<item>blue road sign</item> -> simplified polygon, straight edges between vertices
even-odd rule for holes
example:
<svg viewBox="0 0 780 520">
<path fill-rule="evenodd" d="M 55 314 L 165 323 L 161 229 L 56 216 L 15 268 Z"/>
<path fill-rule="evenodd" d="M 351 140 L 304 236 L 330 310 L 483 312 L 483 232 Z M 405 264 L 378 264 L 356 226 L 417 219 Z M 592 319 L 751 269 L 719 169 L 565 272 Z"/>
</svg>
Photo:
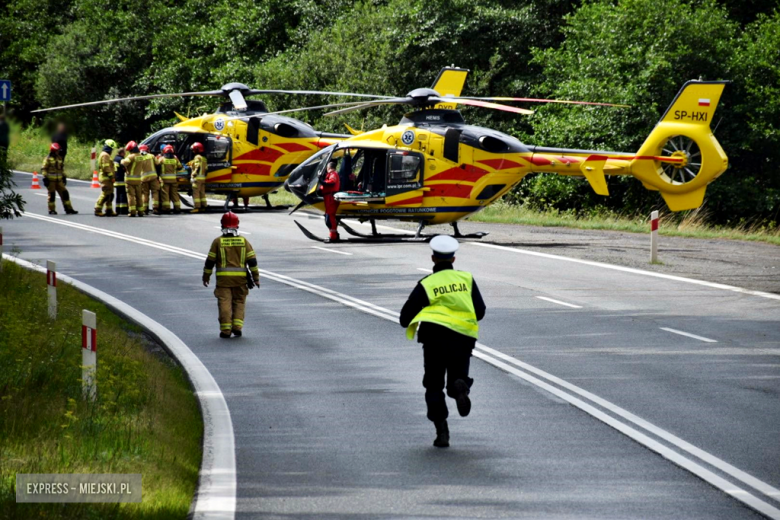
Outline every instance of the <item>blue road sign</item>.
<svg viewBox="0 0 780 520">
<path fill-rule="evenodd" d="M 11 100 L 12 89 L 12 85 L 10 80 L 0 80 L 0 101 L 4 102 Z"/>
</svg>

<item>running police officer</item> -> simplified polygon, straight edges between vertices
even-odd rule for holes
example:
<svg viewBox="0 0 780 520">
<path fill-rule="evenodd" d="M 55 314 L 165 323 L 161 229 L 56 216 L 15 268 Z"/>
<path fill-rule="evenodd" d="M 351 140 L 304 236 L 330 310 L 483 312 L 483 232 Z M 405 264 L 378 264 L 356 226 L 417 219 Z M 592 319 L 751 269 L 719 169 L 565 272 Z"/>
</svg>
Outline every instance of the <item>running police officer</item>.
<svg viewBox="0 0 780 520">
<path fill-rule="evenodd" d="M 433 238 L 430 243 L 433 253 L 433 273 L 419 281 L 403 307 L 400 316 L 400 324 L 407 328 L 407 337 L 412 340 L 416 329 L 419 342 L 423 344 L 424 362 L 424 372 L 423 385 L 426 389 L 427 418 L 435 424 L 437 435 L 433 446 L 449 447 L 448 411 L 443 391 L 446 383 L 447 395 L 455 399 L 459 413 L 463 418 L 469 414 L 471 407 L 469 395 L 473 380 L 469 376 L 470 358 L 478 336 L 479 322 L 484 316 L 486 308 L 476 283 L 470 273 L 453 269 L 458 242 L 450 236 L 441 235 Z"/>
<path fill-rule="evenodd" d="M 246 299 L 249 289 L 248 285 L 247 268 L 249 269 L 254 286 L 259 286 L 259 274 L 255 252 L 246 238 L 238 234 L 239 219 L 233 212 L 227 212 L 221 218 L 222 235 L 213 241 L 205 263 L 202 280 L 204 286 L 208 287 L 213 270 L 216 265 L 217 284 L 214 293 L 218 300 L 220 332 L 220 338 L 231 338 L 231 333 L 237 337 L 242 336 Z"/>
</svg>

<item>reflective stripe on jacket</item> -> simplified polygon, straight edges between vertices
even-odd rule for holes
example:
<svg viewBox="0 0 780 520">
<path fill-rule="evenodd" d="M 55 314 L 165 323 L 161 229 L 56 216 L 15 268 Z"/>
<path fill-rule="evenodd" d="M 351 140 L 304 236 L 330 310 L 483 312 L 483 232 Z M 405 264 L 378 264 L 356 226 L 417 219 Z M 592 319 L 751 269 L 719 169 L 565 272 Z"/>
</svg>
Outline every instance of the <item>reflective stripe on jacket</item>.
<svg viewBox="0 0 780 520">
<path fill-rule="evenodd" d="M 224 287 L 236 287 L 246 284 L 246 269 L 248 265 L 254 279 L 258 279 L 259 273 L 256 261 L 256 255 L 250 243 L 243 236 L 221 236 L 213 241 L 204 269 L 204 275 L 210 276 L 212 272 L 211 266 L 216 266 L 217 286 Z"/>
<path fill-rule="evenodd" d="M 161 165 L 161 179 L 166 183 L 177 183 L 177 173 L 182 167 L 182 165 L 178 158 L 174 157 L 163 157 L 157 160 L 158 164 Z"/>
<path fill-rule="evenodd" d="M 141 164 L 141 178 L 142 182 L 148 182 L 153 180 L 157 177 L 157 173 L 155 167 L 155 157 L 148 153 L 145 154 L 141 153 L 139 160 Z"/>
<path fill-rule="evenodd" d="M 125 176 L 126 184 L 131 185 L 141 185 L 141 155 L 137 153 L 131 153 L 128 157 L 121 161 L 121 163 L 126 169 L 126 174 Z"/>
<path fill-rule="evenodd" d="M 43 178 L 53 181 L 58 181 L 62 180 L 64 173 L 64 163 L 62 159 L 50 155 L 45 158 L 41 170 Z"/>
<path fill-rule="evenodd" d="M 192 180 L 194 181 L 205 180 L 208 169 L 208 164 L 206 158 L 199 154 L 198 153 L 193 160 L 188 163 L 192 170 Z"/>
<path fill-rule="evenodd" d="M 111 158 L 110 154 L 104 151 L 99 155 L 98 163 L 99 181 L 103 183 L 114 179 L 115 169 L 115 164 Z"/>
<path fill-rule="evenodd" d="M 417 314 L 407 328 L 407 338 L 412 340 L 417 329 L 417 324 L 421 322 L 434 323 L 448 328 L 460 334 L 477 339 L 479 327 L 472 298 L 473 277 L 469 272 L 448 269 L 432 274 L 419 282 L 425 290 L 430 303 Z"/>
</svg>

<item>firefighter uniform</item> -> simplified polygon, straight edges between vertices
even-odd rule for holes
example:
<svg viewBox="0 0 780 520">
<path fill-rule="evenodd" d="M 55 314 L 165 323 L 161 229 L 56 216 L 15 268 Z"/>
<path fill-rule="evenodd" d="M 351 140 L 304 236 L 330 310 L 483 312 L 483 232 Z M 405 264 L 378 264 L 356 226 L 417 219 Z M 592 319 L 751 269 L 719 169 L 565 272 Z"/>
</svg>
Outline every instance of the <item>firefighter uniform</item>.
<svg viewBox="0 0 780 520">
<path fill-rule="evenodd" d="M 129 154 L 127 158 L 123 159 L 121 163 L 126 169 L 125 180 L 128 199 L 128 208 L 130 217 L 142 216 L 145 214 L 141 211 L 143 202 L 143 197 L 141 189 L 142 180 L 142 165 L 140 153 L 133 152 Z"/>
<path fill-rule="evenodd" d="M 50 214 L 56 214 L 56 194 L 59 194 L 66 214 L 73 214 L 77 213 L 73 208 L 70 199 L 68 190 L 66 188 L 67 179 L 64 173 L 63 159 L 58 154 L 50 153 L 43 162 L 41 169 L 44 185 L 48 191 L 48 209 Z"/>
<path fill-rule="evenodd" d="M 160 175 L 162 182 L 160 193 L 162 205 L 162 210 L 165 214 L 170 211 L 171 202 L 173 205 L 173 213 L 180 213 L 181 209 L 181 205 L 178 188 L 177 172 L 182 169 L 182 165 L 178 158 L 172 154 L 167 154 L 157 159 L 157 164 L 160 165 L 161 171 Z"/>
<path fill-rule="evenodd" d="M 259 275 L 255 253 L 251 245 L 245 237 L 229 233 L 233 230 L 224 230 L 224 234 L 213 241 L 204 266 L 203 279 L 204 286 L 208 284 L 215 265 L 217 281 L 214 295 L 218 300 L 220 337 L 230 337 L 231 332 L 237 336 L 241 336 L 244 323 L 245 304 L 248 291 L 246 273 L 246 267 L 250 269 L 255 285 L 259 285 Z"/>
<path fill-rule="evenodd" d="M 470 273 L 453 269 L 454 253 L 458 247 L 457 241 L 449 236 L 437 236 L 429 243 L 434 252 L 434 266 L 432 274 L 420 280 L 401 311 L 400 324 L 407 328 L 407 338 L 411 340 L 417 331 L 418 341 L 423 344 L 424 364 L 423 386 L 426 390 L 427 417 L 436 427 L 437 435 L 434 445 L 438 447 L 449 447 L 448 412 L 444 392 L 446 378 L 447 395 L 456 400 L 458 410 L 461 416 L 467 416 L 472 406 L 468 397 L 473 381 L 469 376 L 470 358 L 478 336 L 479 327 L 478 323 L 484 316 L 486 308 L 476 283 Z"/>
<path fill-rule="evenodd" d="M 103 207 L 106 207 L 105 216 L 114 216 L 113 206 L 114 194 L 115 170 L 115 164 L 111 157 L 112 148 L 107 146 L 103 148 L 98 160 L 99 181 L 101 186 L 101 193 L 98 198 L 95 205 L 95 216 L 104 216 Z"/>
<path fill-rule="evenodd" d="M 142 198 L 141 211 L 148 215 L 153 207 L 155 213 L 160 214 L 160 185 L 155 166 L 155 159 L 153 155 L 141 152 L 141 170 L 142 182 L 141 186 Z M 152 201 L 154 204 L 152 207 Z"/>
<path fill-rule="evenodd" d="M 187 164 L 191 168 L 192 194 L 194 208 L 193 212 L 205 211 L 207 207 L 206 190 L 205 188 L 208 165 L 206 158 L 199 153 Z"/>
<path fill-rule="evenodd" d="M 116 213 L 119 215 L 128 215 L 128 204 L 125 177 L 126 170 L 121 161 L 124 159 L 123 155 L 118 152 L 114 159 L 115 167 L 115 180 L 114 185 L 116 192 Z"/>
</svg>

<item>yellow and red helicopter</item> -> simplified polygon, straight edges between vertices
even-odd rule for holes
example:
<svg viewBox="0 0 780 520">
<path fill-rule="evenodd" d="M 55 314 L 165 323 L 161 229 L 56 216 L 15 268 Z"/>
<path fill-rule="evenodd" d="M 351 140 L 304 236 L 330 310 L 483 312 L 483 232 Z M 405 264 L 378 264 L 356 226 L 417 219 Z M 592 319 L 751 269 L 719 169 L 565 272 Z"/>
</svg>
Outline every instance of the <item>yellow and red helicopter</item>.
<svg viewBox="0 0 780 520">
<path fill-rule="evenodd" d="M 593 103 L 508 97 L 472 98 L 440 93 L 433 89 L 417 89 L 402 97 L 329 105 L 342 108 L 325 114 L 330 116 L 387 104 L 404 104 L 414 108 L 397 124 L 358 134 L 327 147 L 313 155 L 291 172 L 284 188 L 302 200 L 296 209 L 309 205 L 324 213 L 324 204 L 318 189 L 329 161 L 337 160 L 342 190 L 334 196 L 339 202 L 338 219 L 351 218 L 372 224 L 372 235 L 358 233 L 342 221 L 341 226 L 360 240 L 403 239 L 409 235 L 380 235 L 376 230 L 376 221 L 391 219 L 418 222 L 417 240 L 426 225 L 450 223 L 456 236 L 461 236 L 457 226 L 458 221 L 486 207 L 506 193 L 529 173 L 542 172 L 585 177 L 597 194 L 608 195 L 606 175 L 633 175 L 648 189 L 659 191 L 672 212 L 701 206 L 707 185 L 723 173 L 728 165 L 728 159 L 709 127 L 726 81 L 689 81 L 682 88 L 638 151 L 634 153 L 569 149 L 527 145 L 512 136 L 493 130 L 467 124 L 455 105 L 467 105 L 527 114 L 532 111 L 496 103 L 502 101 Z M 296 221 L 300 229 L 311 239 L 321 240 Z M 478 239 L 485 233 L 469 235 Z"/>
<path fill-rule="evenodd" d="M 382 99 L 391 97 L 328 91 L 252 89 L 241 83 L 227 83 L 217 90 L 209 91 L 149 95 L 110 99 L 42 109 L 32 112 L 44 112 L 114 103 L 163 98 L 203 96 L 220 96 L 228 98 L 214 113 L 188 118 L 177 113 L 180 122 L 172 127 L 157 131 L 143 141 L 153 153 L 158 153 L 166 145 L 172 145 L 177 156 L 185 163 L 193 158 L 190 146 L 196 142 L 203 144 L 208 164 L 206 183 L 207 192 L 226 195 L 226 209 L 231 199 L 264 196 L 267 207 L 271 207 L 267 195 L 281 187 L 291 172 L 306 159 L 318 151 L 351 136 L 317 131 L 305 122 L 281 114 L 285 112 L 270 113 L 263 101 L 246 99 L 247 97 L 264 94 L 322 95 Z M 454 68 L 444 68 L 432 86 L 448 94 L 458 95 L 464 85 L 467 71 Z M 183 171 L 178 176 L 180 191 L 191 191 L 189 175 Z"/>
</svg>

